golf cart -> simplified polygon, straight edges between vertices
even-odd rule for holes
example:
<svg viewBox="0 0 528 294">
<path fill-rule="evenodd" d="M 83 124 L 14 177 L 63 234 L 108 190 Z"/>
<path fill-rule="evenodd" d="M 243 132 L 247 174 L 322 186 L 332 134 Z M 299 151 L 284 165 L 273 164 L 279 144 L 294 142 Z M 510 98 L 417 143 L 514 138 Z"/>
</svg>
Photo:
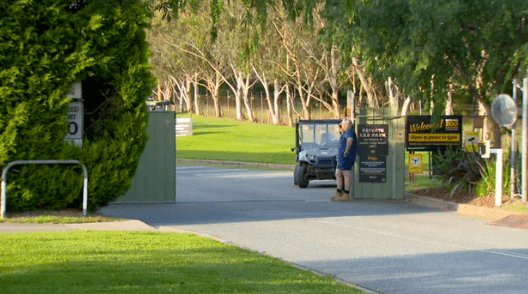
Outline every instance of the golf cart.
<svg viewBox="0 0 528 294">
<path fill-rule="evenodd" d="M 294 174 L 294 184 L 302 188 L 306 188 L 311 180 L 322 180 L 335 179 L 335 174 L 340 134 L 339 129 L 340 119 L 326 119 L 322 120 L 299 120 L 296 124 L 296 146 L 291 149 L 296 152 L 296 163 Z"/>
</svg>

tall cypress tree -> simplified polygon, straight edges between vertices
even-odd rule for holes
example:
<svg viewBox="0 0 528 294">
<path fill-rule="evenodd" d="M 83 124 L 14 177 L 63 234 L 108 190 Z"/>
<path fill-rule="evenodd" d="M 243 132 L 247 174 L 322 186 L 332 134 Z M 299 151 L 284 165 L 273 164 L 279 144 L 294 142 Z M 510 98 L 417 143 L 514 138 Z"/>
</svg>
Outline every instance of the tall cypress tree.
<svg viewBox="0 0 528 294">
<path fill-rule="evenodd" d="M 148 117 L 145 101 L 155 83 L 148 62 L 148 45 L 145 40 L 145 31 L 151 13 L 143 0 L 41 0 L 37 1 L 17 0 L 7 2 L 0 0 L 0 169 L 3 170 L 8 163 L 14 160 L 47 159 L 78 159 L 87 166 L 89 174 L 89 209 L 94 209 L 119 197 L 129 188 L 147 139 L 146 128 Z M 35 209 L 53 209 L 79 206 L 82 193 L 82 172 L 79 167 L 59 165 L 34 166 L 14 166 L 8 174 L 7 201 L 8 212 Z M 75 81 L 81 81 L 83 86 L 84 112 L 84 126 L 83 147 L 78 147 L 64 141 L 67 130 L 66 111 L 71 99 L 66 96 Z"/>
</svg>

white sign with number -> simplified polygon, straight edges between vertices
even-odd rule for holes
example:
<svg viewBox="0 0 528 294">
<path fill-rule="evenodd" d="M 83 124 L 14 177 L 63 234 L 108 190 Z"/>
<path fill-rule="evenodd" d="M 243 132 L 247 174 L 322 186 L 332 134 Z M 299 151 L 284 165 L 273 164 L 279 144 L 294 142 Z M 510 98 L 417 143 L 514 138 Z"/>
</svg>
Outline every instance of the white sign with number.
<svg viewBox="0 0 528 294">
<path fill-rule="evenodd" d="M 68 107 L 67 116 L 68 126 L 68 130 L 65 139 L 67 141 L 73 140 L 75 144 L 82 147 L 83 125 L 83 121 L 84 111 L 82 102 L 71 102 Z"/>
</svg>

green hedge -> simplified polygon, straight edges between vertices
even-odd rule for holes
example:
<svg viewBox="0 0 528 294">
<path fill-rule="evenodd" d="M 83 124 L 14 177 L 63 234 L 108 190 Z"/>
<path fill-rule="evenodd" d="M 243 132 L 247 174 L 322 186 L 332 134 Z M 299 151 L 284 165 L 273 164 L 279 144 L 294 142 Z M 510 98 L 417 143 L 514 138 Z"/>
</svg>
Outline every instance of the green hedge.
<svg viewBox="0 0 528 294">
<path fill-rule="evenodd" d="M 146 127 L 148 117 L 145 101 L 155 83 L 148 62 L 148 48 L 144 30 L 148 25 L 150 13 L 143 0 L 50 0 L 28 1 L 18 0 L 0 3 L 0 170 L 13 160 L 44 159 L 78 159 L 87 166 L 89 174 L 89 209 L 94 209 L 119 197 L 128 189 L 147 140 Z M 7 211 L 80 207 L 82 191 L 82 170 L 76 166 L 51 165 L 47 166 L 15 166 L 8 173 Z M 64 142 L 67 128 L 66 109 L 71 100 L 66 95 L 74 81 L 82 81 L 85 113 L 84 120 L 85 135 L 82 149 Z"/>
</svg>

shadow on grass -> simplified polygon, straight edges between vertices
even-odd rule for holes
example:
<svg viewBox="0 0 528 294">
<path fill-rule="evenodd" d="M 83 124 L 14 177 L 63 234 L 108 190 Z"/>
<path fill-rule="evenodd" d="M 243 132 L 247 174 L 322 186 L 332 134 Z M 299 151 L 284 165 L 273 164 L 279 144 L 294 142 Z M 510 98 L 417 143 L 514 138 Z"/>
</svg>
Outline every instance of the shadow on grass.
<svg viewBox="0 0 528 294">
<path fill-rule="evenodd" d="M 170 249 L 161 250 L 145 249 L 118 251 L 107 251 L 102 248 L 87 248 L 80 255 L 88 261 L 64 261 L 48 263 L 38 265 L 26 264 L 22 266 L 12 266 L 3 269 L 0 275 L 0 288 L 3 293 L 108 293 L 274 293 L 356 293 L 353 289 L 336 283 L 332 278 L 297 269 L 279 260 L 233 247 L 226 248 Z M 59 254 L 58 259 L 65 258 Z"/>
<path fill-rule="evenodd" d="M 222 128 L 235 127 L 235 125 L 221 124 L 196 124 L 192 126 L 194 131 L 202 129 L 215 128 Z"/>
<path fill-rule="evenodd" d="M 193 132 L 193 136 L 209 135 L 212 134 L 220 134 L 225 133 L 227 132 L 215 131 L 198 131 L 194 130 Z M 176 141 L 178 139 L 177 137 Z"/>
</svg>

